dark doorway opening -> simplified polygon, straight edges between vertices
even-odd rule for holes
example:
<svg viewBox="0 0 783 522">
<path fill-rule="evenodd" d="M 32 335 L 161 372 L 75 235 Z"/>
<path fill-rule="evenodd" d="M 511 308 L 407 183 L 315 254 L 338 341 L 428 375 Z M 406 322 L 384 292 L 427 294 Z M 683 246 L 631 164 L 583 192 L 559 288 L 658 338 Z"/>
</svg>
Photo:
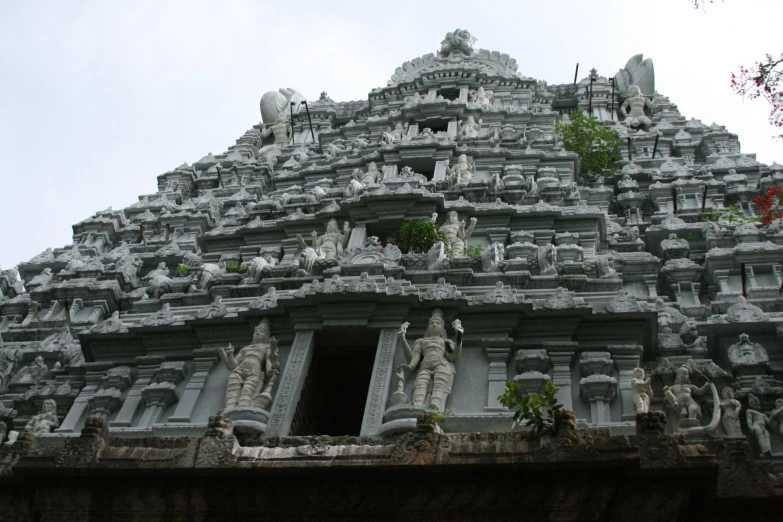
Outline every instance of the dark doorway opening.
<svg viewBox="0 0 783 522">
<path fill-rule="evenodd" d="M 372 375 L 379 334 L 364 328 L 336 328 L 325 330 L 316 336 L 314 354 L 291 427 L 290 435 L 301 436 L 311 435 L 350 436 L 359 436 L 368 392 Z"/>
</svg>

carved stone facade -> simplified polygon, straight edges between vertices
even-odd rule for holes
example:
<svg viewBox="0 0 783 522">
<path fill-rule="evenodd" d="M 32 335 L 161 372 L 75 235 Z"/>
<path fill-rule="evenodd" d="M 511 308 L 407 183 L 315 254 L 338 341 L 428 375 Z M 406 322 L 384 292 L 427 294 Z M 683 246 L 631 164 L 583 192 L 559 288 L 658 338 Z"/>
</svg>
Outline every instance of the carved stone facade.
<svg viewBox="0 0 783 522">
<path fill-rule="evenodd" d="M 182 519 L 215 509 L 242 517 L 248 500 L 231 503 L 244 491 L 269 519 L 283 519 L 317 499 L 279 505 L 297 497 L 295 488 L 249 490 L 248 481 L 222 496 L 205 477 L 239 476 L 259 466 L 309 482 L 314 468 L 341 468 L 364 494 L 359 507 L 339 502 L 319 507 L 338 519 L 353 508 L 361 520 L 376 506 L 401 518 L 422 513 L 410 498 L 442 490 L 404 470 L 397 483 L 369 476 L 379 467 L 430 466 L 453 498 L 439 501 L 444 519 L 483 518 L 525 506 L 602 518 L 643 520 L 667 504 L 673 521 L 702 503 L 708 513 L 729 512 L 753 496 L 763 508 L 780 501 L 783 452 L 783 240 L 780 224 L 758 227 L 752 197 L 783 180 L 783 166 L 759 164 L 724 127 L 686 118 L 655 86 L 652 61 L 636 55 L 611 80 L 595 72 L 575 85 L 551 85 L 519 74 L 516 61 L 507 55 L 475 48 L 476 37 L 461 29 L 447 34 L 438 52 L 406 62 L 362 102 L 334 102 L 324 92 L 317 101 L 289 88 L 268 92 L 261 99 L 261 121 L 221 154 L 210 154 L 158 176 L 158 190 L 125 209 L 100 211 L 73 226 L 73 244 L 47 250 L 0 276 L 0 443 L 0 477 L 11 477 L 0 493 L 0 512 L 24 521 L 62 504 L 72 511 L 117 519 L 124 510 L 150 519 L 178 506 Z M 580 108 L 624 138 L 618 170 L 597 180 L 585 177 L 576 154 L 563 149 L 554 127 Z M 519 393 L 538 393 L 551 381 L 563 409 L 554 432 L 529 440 L 497 399 L 508 379 L 519 384 Z M 68 484 L 34 485 L 19 494 L 17 477 L 72 472 L 87 477 L 87 465 L 139 484 L 111 497 L 95 475 L 68 496 Z M 402 222 L 431 221 L 441 240 L 422 250 L 403 251 L 398 235 Z M 598 487 L 585 489 L 585 470 L 605 466 L 635 474 L 634 487 L 603 474 Z M 522 475 L 559 492 L 539 495 L 532 489 L 518 502 Z M 197 467 L 185 497 L 165 481 Z M 572 478 L 539 476 L 554 461 L 575 471 Z M 321 492 L 343 500 L 345 489 L 324 481 Z M 690 479 L 713 488 L 684 495 Z M 160 480 L 147 487 L 142 477 L 152 467 Z M 473 472 L 489 478 L 459 482 Z"/>
</svg>

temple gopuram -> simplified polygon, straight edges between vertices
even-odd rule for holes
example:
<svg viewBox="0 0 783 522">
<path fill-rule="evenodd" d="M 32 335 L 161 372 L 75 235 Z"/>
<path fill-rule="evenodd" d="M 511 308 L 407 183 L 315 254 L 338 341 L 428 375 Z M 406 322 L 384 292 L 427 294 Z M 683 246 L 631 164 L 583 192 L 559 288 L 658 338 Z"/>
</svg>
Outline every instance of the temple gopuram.
<svg viewBox="0 0 783 522">
<path fill-rule="evenodd" d="M 478 48 L 468 30 L 448 33 L 437 51 L 403 63 L 385 84 L 360 101 L 335 102 L 324 92 L 317 98 L 288 87 L 262 94 L 259 121 L 227 149 L 158 175 L 158 190 L 122 210 L 105 209 L 74 225 L 72 244 L 50 248 L 0 275 L 0 519 L 12 521 L 410 520 L 569 520 L 623 521 L 780 520 L 783 489 L 783 223 L 761 219 L 754 198 L 783 183 L 783 165 L 759 163 L 727 128 L 687 117 L 655 87 L 653 62 L 637 54 L 609 78 L 595 71 L 571 84 L 555 85 L 522 75 L 510 55 Z M 564 130 L 586 116 L 616 136 L 615 166 L 597 174 L 564 144 Z M 558 408 L 546 409 L 543 430 L 507 404 L 509 390 L 521 401 L 543 397 L 552 387 Z"/>
</svg>

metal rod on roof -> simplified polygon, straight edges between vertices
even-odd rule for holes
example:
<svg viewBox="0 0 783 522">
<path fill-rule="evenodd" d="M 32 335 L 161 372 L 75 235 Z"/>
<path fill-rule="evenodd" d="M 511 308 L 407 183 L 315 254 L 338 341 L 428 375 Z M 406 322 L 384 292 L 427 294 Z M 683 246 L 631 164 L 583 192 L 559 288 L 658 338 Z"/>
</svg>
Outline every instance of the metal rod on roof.
<svg viewBox="0 0 783 522">
<path fill-rule="evenodd" d="M 170 232 L 170 224 L 166 224 L 165 232 L 165 236 L 164 243 L 168 243 L 169 242 Z"/>
<path fill-rule="evenodd" d="M 67 325 L 70 329 L 71 324 L 70 311 L 69 303 L 67 299 L 64 300 L 65 313 L 65 317 Z"/>
<path fill-rule="evenodd" d="M 615 91 L 614 84 L 614 80 L 613 78 L 609 78 L 609 82 L 611 87 L 611 97 L 610 114 L 610 118 L 613 122 L 614 118 L 614 97 Z"/>
<path fill-rule="evenodd" d="M 656 158 L 655 157 L 658 145 L 659 135 L 657 134 L 655 135 L 654 146 L 652 155 L 652 159 Z"/>
<path fill-rule="evenodd" d="M 630 135 L 627 139 L 627 150 L 629 157 L 629 161 L 633 161 L 632 158 L 632 153 L 631 138 Z"/>
<path fill-rule="evenodd" d="M 578 71 L 579 67 L 579 63 L 577 63 L 576 66 L 574 78 L 574 85 L 576 85 L 577 81 Z"/>
<path fill-rule="evenodd" d="M 219 163 L 216 165 L 216 169 L 219 181 L 221 188 L 225 188 L 224 185 L 222 177 L 222 169 Z"/>
<path fill-rule="evenodd" d="M 592 116 L 592 98 L 593 84 L 595 80 L 591 75 L 590 80 L 589 90 L 588 99 L 589 97 L 588 106 L 588 111 L 590 116 Z"/>
<path fill-rule="evenodd" d="M 145 233 L 146 229 L 146 225 L 145 224 L 141 224 L 140 226 L 141 234 L 141 238 L 144 245 L 146 247 L 147 245 Z"/>
<path fill-rule="evenodd" d="M 701 208 L 701 212 L 705 211 L 706 200 L 707 190 L 708 192 L 708 187 L 705 183 L 703 186 L 702 203 Z"/>
<path fill-rule="evenodd" d="M 742 291 L 742 295 L 743 297 L 747 297 L 746 292 L 746 265 L 745 263 L 741 263 L 741 275 Z"/>
<path fill-rule="evenodd" d="M 308 120 L 309 125 L 311 132 L 313 143 L 315 143 L 315 138 L 313 128 L 309 111 L 309 107 L 306 100 L 301 103 L 303 103 L 306 109 Z"/>
<path fill-rule="evenodd" d="M 677 212 L 677 191 L 676 187 L 672 187 L 673 207 L 673 213 L 676 214 Z"/>
<path fill-rule="evenodd" d="M 293 108 L 295 104 L 296 103 L 292 102 L 290 104 L 290 112 L 291 134 L 291 144 L 293 145 L 295 141 L 295 136 L 293 124 L 294 124 L 294 117 Z"/>
</svg>

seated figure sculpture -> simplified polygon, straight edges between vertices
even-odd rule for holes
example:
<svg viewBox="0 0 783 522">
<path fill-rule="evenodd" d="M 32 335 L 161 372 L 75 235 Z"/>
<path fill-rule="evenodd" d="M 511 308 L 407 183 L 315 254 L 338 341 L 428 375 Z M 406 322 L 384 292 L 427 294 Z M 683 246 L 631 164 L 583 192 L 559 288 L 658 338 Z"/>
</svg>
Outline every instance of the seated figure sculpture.
<svg viewBox="0 0 783 522">
<path fill-rule="evenodd" d="M 450 246 L 450 257 L 465 257 L 467 249 L 467 243 L 477 223 L 477 218 L 473 217 L 470 220 L 470 224 L 466 229 L 466 224 L 464 220 L 460 222 L 456 211 L 450 211 L 447 215 L 447 221 L 439 228 L 445 234 Z M 433 224 L 438 216 L 435 212 L 432 217 Z"/>
<path fill-rule="evenodd" d="M 361 169 L 354 169 L 351 179 L 345 190 L 345 196 L 351 196 L 356 195 L 368 187 L 379 183 L 384 175 L 379 171 L 375 162 L 371 162 L 368 166 L 367 172 L 363 172 Z"/>
<path fill-rule="evenodd" d="M 285 109 L 278 113 L 274 123 L 265 125 L 261 134 L 264 139 L 271 135 L 274 139 L 273 143 L 262 147 L 258 152 L 259 157 L 273 148 L 278 148 L 289 144 L 292 136 L 292 127 L 286 116 Z"/>
<path fill-rule="evenodd" d="M 461 125 L 460 134 L 462 138 L 469 139 L 473 139 L 477 138 L 481 129 L 482 121 L 480 118 L 478 122 L 476 122 L 474 116 L 469 116 L 465 124 Z"/>
<path fill-rule="evenodd" d="M 231 372 L 226 389 L 225 404 L 226 410 L 238 407 L 253 407 L 267 409 L 271 405 L 273 398 L 271 393 L 274 383 L 279 372 L 279 356 L 276 338 L 271 337 L 271 325 L 268 319 L 264 318 L 254 330 L 253 339 L 251 344 L 242 348 L 235 358 L 233 354 L 235 348 L 230 344 L 219 352 L 220 358 Z"/>
<path fill-rule="evenodd" d="M 400 366 L 406 371 L 411 372 L 419 369 L 414 381 L 413 392 L 413 404 L 417 406 L 425 406 L 435 409 L 440 412 L 444 411 L 446 401 L 451 391 L 455 373 L 454 363 L 460 358 L 462 347 L 462 338 L 464 331 L 459 320 L 455 320 L 452 325 L 456 333 L 456 340 L 452 341 L 447 338 L 443 313 L 440 309 L 435 309 L 432 314 L 422 338 L 417 340 L 411 348 L 405 337 L 409 323 L 403 323 L 397 334 L 402 344 L 404 354 L 409 363 Z"/>
<path fill-rule="evenodd" d="M 645 106 L 652 111 L 652 103 L 642 93 L 640 88 L 635 85 L 631 85 L 628 90 L 628 98 L 624 101 L 619 110 L 625 118 L 623 124 L 630 128 L 645 127 L 649 127 L 652 122 L 644 113 Z M 627 110 L 630 106 L 630 112 Z"/>
<path fill-rule="evenodd" d="M 702 413 L 700 405 L 693 399 L 693 395 L 700 395 L 706 392 L 709 388 L 709 383 L 705 383 L 702 387 L 697 387 L 690 382 L 689 370 L 685 366 L 681 366 L 677 371 L 675 379 L 675 384 L 664 388 L 665 396 L 670 406 L 680 419 L 679 424 L 679 428 L 687 428 L 699 426 Z"/>
<path fill-rule="evenodd" d="M 350 226 L 346 221 L 341 233 L 338 227 L 337 220 L 332 217 L 327 224 L 325 233 L 320 236 L 314 231 L 311 233 L 312 239 L 312 247 L 308 247 L 301 235 L 297 235 L 296 238 L 302 253 L 304 260 L 304 269 L 311 273 L 315 261 L 319 259 L 336 259 L 343 254 L 344 250 L 347 246 L 350 235 Z"/>
<path fill-rule="evenodd" d="M 452 186 L 469 185 L 475 171 L 475 163 L 464 154 L 461 154 L 457 159 L 457 163 L 450 167 L 449 174 L 449 184 Z"/>
<path fill-rule="evenodd" d="M 477 90 L 471 93 L 471 103 L 484 107 L 488 107 L 492 105 L 493 93 L 490 91 L 485 91 L 484 86 L 479 86 Z"/>
<path fill-rule="evenodd" d="M 26 423 L 24 430 L 35 435 L 43 434 L 47 434 L 59 426 L 59 421 L 56 412 L 57 407 L 56 402 L 52 399 L 47 399 L 43 401 L 42 406 L 41 413 L 35 415 Z"/>
</svg>

